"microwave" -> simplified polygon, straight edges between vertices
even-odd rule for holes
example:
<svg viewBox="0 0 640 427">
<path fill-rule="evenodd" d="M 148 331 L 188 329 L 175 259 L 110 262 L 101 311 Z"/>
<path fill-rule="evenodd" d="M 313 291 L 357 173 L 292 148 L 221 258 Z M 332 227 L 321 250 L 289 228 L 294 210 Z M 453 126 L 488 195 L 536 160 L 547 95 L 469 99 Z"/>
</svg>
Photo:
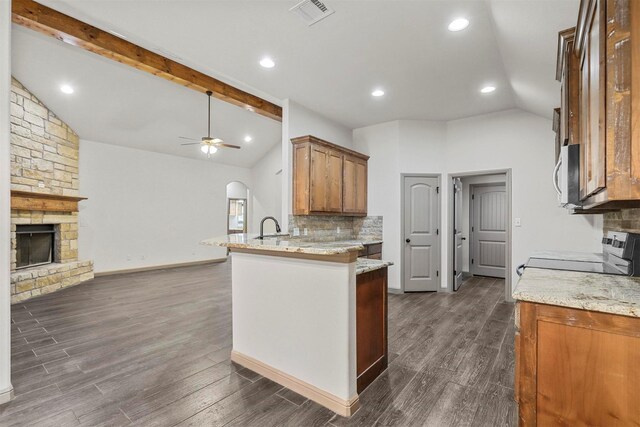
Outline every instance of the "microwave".
<svg viewBox="0 0 640 427">
<path fill-rule="evenodd" d="M 553 173 L 553 182 L 558 198 L 559 206 L 569 208 L 579 208 L 583 205 L 580 199 L 580 188 L 579 184 L 580 174 L 580 146 L 576 144 L 562 146 L 560 149 L 560 155 Z"/>
</svg>

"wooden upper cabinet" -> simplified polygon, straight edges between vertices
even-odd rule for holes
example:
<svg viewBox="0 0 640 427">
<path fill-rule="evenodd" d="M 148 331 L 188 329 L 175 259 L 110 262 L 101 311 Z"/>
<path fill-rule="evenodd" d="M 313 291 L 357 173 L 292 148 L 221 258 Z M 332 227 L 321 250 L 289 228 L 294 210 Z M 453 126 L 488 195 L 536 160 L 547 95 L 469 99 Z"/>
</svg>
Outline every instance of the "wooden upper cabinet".
<svg viewBox="0 0 640 427">
<path fill-rule="evenodd" d="M 581 162 L 581 195 L 583 199 L 595 194 L 605 188 L 606 163 L 605 158 L 606 141 L 605 136 L 605 51 L 605 32 L 606 27 L 605 2 L 601 0 L 589 0 L 583 2 L 580 13 L 578 42 L 579 74 L 579 106 L 581 113 L 579 119 L 579 126 L 582 137 Z"/>
<path fill-rule="evenodd" d="M 572 27 L 559 33 L 558 42 L 557 61 L 556 78 L 561 84 L 561 107 L 554 110 L 554 129 L 558 135 L 556 144 L 559 145 L 579 144 L 579 130 L 578 123 L 579 111 L 578 107 L 579 63 L 574 46 L 576 28 Z M 558 121 L 556 123 L 556 116 L 559 112 Z M 556 157 L 560 153 L 557 150 Z"/>
<path fill-rule="evenodd" d="M 367 215 L 367 164 L 368 156 L 344 148 L 312 136 L 306 136 L 292 139 L 293 149 L 293 215 L 330 214 L 353 215 Z"/>
<path fill-rule="evenodd" d="M 343 212 L 351 214 L 366 214 L 367 210 L 367 162 L 361 158 L 350 155 L 344 155 L 343 182 Z"/>
<path fill-rule="evenodd" d="M 574 37 L 569 29 L 560 33 L 557 76 L 562 82 L 560 131 L 565 143 L 580 143 L 580 193 L 585 209 L 590 210 L 640 207 L 640 117 L 640 1 L 598 0 L 582 0 Z"/>
</svg>

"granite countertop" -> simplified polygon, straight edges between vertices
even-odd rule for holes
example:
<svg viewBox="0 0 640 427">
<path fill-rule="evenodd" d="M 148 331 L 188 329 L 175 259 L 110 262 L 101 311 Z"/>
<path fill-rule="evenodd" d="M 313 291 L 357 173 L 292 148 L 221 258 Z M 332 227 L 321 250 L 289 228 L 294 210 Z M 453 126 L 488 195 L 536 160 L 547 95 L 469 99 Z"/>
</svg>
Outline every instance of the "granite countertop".
<svg viewBox="0 0 640 427">
<path fill-rule="evenodd" d="M 246 234 L 233 234 L 205 240 L 200 243 L 204 245 L 219 246 L 231 248 L 247 249 L 288 252 L 321 255 L 333 255 L 362 250 L 364 241 L 347 241 L 319 242 L 309 241 L 296 237 L 291 237 L 287 235 L 268 237 L 262 240 L 256 239 L 257 234 Z"/>
<path fill-rule="evenodd" d="M 512 294 L 514 299 L 518 300 L 587 310 L 636 317 L 640 317 L 640 278 L 625 276 L 533 268 L 525 268 L 523 275 L 518 282 Z"/>
<path fill-rule="evenodd" d="M 356 262 L 356 275 L 358 275 L 369 272 L 373 271 L 393 265 L 393 262 L 387 261 L 378 260 L 362 258 L 358 258 Z"/>
</svg>

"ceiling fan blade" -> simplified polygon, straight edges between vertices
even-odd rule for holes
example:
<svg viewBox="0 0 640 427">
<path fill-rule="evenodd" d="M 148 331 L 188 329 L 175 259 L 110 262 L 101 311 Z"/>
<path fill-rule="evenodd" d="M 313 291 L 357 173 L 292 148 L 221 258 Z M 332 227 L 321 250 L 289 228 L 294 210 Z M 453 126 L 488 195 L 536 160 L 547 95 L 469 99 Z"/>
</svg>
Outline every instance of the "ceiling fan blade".
<svg viewBox="0 0 640 427">
<path fill-rule="evenodd" d="M 202 143 L 200 142 L 195 142 L 191 143 L 184 143 L 180 145 L 182 146 L 196 145 L 200 145 Z"/>
<path fill-rule="evenodd" d="M 242 147 L 235 145 L 223 143 L 217 143 L 213 145 L 215 145 L 221 147 L 232 148 L 236 149 L 240 149 Z"/>
<path fill-rule="evenodd" d="M 185 137 L 181 136 L 178 137 L 178 138 L 187 140 L 196 141 L 200 141 L 200 140 L 192 138 Z"/>
</svg>

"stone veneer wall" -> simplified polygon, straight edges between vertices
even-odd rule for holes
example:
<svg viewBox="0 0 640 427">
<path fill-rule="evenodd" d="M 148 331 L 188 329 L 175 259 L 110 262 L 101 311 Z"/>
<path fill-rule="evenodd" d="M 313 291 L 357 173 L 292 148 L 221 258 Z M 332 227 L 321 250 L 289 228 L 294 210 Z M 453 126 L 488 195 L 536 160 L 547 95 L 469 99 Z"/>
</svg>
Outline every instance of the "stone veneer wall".
<svg viewBox="0 0 640 427">
<path fill-rule="evenodd" d="M 345 240 L 351 239 L 382 240 L 382 231 L 383 221 L 381 216 L 356 217 L 340 216 L 299 216 L 289 215 L 289 234 L 294 235 L 294 229 L 297 228 L 301 236 L 313 238 L 322 241 Z"/>
<path fill-rule="evenodd" d="M 640 209 L 626 209 L 621 211 L 605 213 L 603 216 L 603 231 L 605 232 L 613 230 L 640 233 Z"/>
<path fill-rule="evenodd" d="M 79 136 L 63 122 L 20 83 L 16 79 L 12 79 L 10 120 L 11 124 L 11 189 L 20 191 L 71 196 L 78 196 L 79 184 L 78 176 Z M 16 302 L 80 283 L 93 277 L 93 261 L 79 261 L 77 244 L 78 232 L 78 213 L 73 213 L 12 210 L 11 246 L 12 250 L 11 269 L 12 302 Z M 16 271 L 16 228 L 17 224 L 54 224 L 56 231 L 55 263 Z"/>
</svg>

